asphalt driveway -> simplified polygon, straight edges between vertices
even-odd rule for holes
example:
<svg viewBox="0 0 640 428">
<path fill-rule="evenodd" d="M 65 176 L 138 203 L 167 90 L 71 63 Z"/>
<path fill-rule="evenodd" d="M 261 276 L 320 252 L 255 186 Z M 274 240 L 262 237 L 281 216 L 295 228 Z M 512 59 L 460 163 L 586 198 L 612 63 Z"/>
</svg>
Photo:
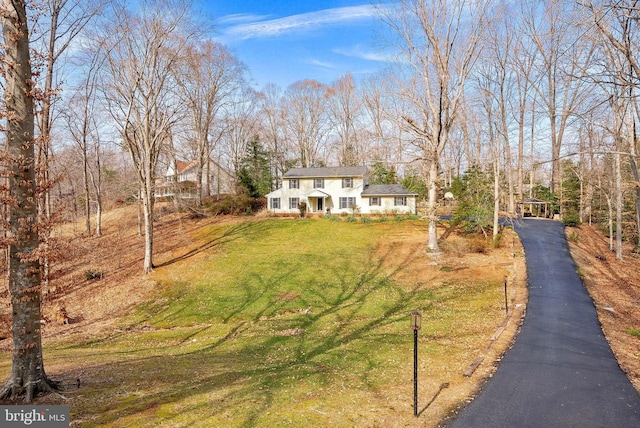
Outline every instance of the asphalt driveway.
<svg viewBox="0 0 640 428">
<path fill-rule="evenodd" d="M 485 427 L 498 428 L 600 427 L 623 428 L 640 427 L 640 397 L 619 367 L 602 332 L 594 306 L 578 275 L 565 238 L 563 224 L 556 221 L 533 219 L 518 221 L 516 228 L 525 249 L 529 282 L 529 299 L 525 320 L 513 348 L 507 353 L 494 376 L 488 381 L 480 395 L 463 410 L 448 426 L 470 428 Z"/>
</svg>

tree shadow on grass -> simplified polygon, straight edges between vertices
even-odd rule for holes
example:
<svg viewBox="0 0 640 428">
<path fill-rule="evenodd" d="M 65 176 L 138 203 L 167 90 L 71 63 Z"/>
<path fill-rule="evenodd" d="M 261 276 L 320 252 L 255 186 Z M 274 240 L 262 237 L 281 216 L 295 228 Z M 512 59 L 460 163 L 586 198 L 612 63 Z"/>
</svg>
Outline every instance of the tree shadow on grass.
<svg viewBox="0 0 640 428">
<path fill-rule="evenodd" d="M 377 257 L 371 252 L 368 260 L 354 268 L 347 261 L 331 281 L 309 281 L 308 289 L 291 301 L 275 301 L 269 298 L 269 291 L 294 271 L 284 271 L 268 280 L 254 276 L 245 286 L 244 302 L 224 317 L 224 322 L 233 324 L 223 336 L 210 338 L 204 327 L 187 331 L 179 343 L 147 345 L 143 331 L 139 346 L 124 352 L 119 360 L 84 368 L 89 380 L 83 400 L 93 400 L 94 404 L 78 402 L 77 416 L 101 424 L 112 425 L 144 412 L 144 420 L 201 422 L 209 418 L 219 421 L 225 415 L 234 418 L 234 426 L 258 426 L 266 413 L 280 411 L 277 407 L 288 394 L 316 393 L 316 389 L 331 390 L 337 382 L 359 390 L 374 392 L 380 385 L 372 371 L 383 364 L 376 350 L 405 343 L 398 332 L 408 321 L 408 312 L 418 307 L 425 309 L 430 305 L 430 293 L 419 284 L 408 287 L 393 280 L 403 264 L 390 271 L 384 271 L 385 260 L 389 253 Z M 198 337 L 205 345 L 183 351 L 180 347 Z M 110 400 L 95 400 L 94 394 L 109 395 Z M 299 305 L 300 310 L 284 309 Z"/>
<path fill-rule="evenodd" d="M 190 258 L 196 255 L 209 250 L 219 245 L 230 242 L 241 237 L 244 237 L 248 231 L 266 227 L 267 223 L 265 222 L 242 222 L 227 228 L 221 235 L 217 236 L 190 250 L 184 254 L 156 265 L 158 268 L 167 266 Z"/>
</svg>

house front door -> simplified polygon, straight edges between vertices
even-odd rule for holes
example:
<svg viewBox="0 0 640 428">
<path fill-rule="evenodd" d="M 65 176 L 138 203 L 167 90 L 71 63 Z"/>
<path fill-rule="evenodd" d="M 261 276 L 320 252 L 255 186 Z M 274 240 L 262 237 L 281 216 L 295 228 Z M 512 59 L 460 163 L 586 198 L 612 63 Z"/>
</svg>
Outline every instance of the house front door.
<svg viewBox="0 0 640 428">
<path fill-rule="evenodd" d="M 323 210 L 323 202 L 324 202 L 323 198 L 317 198 L 317 210 L 318 212 L 322 212 Z"/>
</svg>

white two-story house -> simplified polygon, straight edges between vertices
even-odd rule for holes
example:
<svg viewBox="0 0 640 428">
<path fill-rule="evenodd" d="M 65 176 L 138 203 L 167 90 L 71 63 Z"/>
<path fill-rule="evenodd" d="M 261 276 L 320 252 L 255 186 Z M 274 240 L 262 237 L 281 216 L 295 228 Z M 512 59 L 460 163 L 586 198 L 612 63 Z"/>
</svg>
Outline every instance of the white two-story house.
<svg viewBox="0 0 640 428">
<path fill-rule="evenodd" d="M 293 168 L 282 176 L 282 187 L 266 195 L 268 202 L 268 209 L 275 214 L 300 214 L 299 203 L 306 203 L 306 211 L 310 213 L 324 213 L 329 212 L 333 214 L 348 213 L 374 214 L 401 213 L 405 214 L 416 213 L 416 202 L 417 194 L 407 191 L 400 184 L 388 185 L 370 185 L 368 169 L 364 166 L 350 167 Z"/>
</svg>

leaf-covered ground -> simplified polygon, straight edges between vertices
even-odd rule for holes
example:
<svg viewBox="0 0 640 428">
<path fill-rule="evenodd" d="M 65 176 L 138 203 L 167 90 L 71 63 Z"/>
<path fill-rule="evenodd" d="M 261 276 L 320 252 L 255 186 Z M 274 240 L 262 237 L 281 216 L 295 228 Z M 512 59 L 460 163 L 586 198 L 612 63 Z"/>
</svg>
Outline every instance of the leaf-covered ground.
<svg viewBox="0 0 640 428">
<path fill-rule="evenodd" d="M 640 258 L 631 251 L 631 245 L 624 245 L 623 260 L 618 260 L 614 252 L 609 250 L 609 240 L 595 226 L 583 225 L 575 228 L 567 228 L 566 232 L 573 257 L 579 267 L 579 272 L 595 304 L 604 333 L 620 365 L 634 385 L 640 394 Z"/>
<path fill-rule="evenodd" d="M 65 258 L 55 264 L 45 306 L 45 361 L 48 375 L 64 382 L 63 397 L 42 397 L 43 402 L 71 405 L 72 426 L 297 426 L 303 423 L 318 426 L 434 426 L 454 408 L 474 393 L 507 347 L 518 326 L 525 302 L 523 253 L 509 230 L 498 250 L 451 235 L 438 259 L 425 253 L 426 225 L 424 221 L 349 223 L 319 219 L 219 218 L 193 220 L 178 214 L 160 215 L 156 224 L 156 270 L 151 275 L 141 276 L 143 240 L 137 236 L 135 212 L 127 208 L 107 213 L 104 237 L 83 238 L 72 225 L 58 231 L 69 241 L 60 247 Z M 423 324 L 419 340 L 419 419 L 413 418 L 413 336 L 409 326 L 409 312 L 422 310 Z M 1 340 L 0 371 L 7 376 L 10 368 L 10 339 Z M 507 276 L 511 317 L 505 317 L 503 277 Z M 483 361 L 471 376 L 462 375 L 473 363 Z"/>
</svg>

